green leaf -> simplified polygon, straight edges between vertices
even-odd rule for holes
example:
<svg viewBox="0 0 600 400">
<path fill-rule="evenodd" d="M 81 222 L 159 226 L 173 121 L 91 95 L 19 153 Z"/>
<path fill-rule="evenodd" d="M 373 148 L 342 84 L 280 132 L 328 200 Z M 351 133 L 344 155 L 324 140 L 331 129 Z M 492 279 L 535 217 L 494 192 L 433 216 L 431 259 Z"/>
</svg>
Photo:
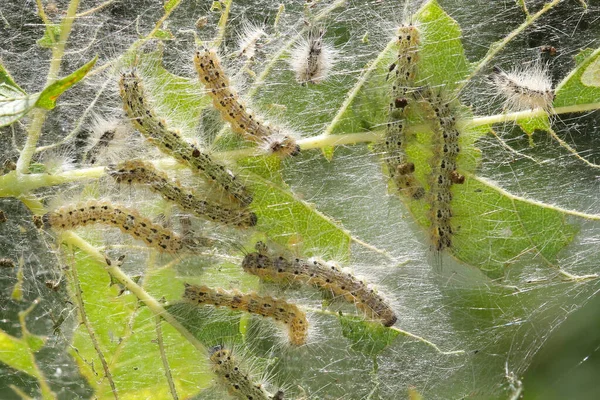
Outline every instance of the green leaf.
<svg viewBox="0 0 600 400">
<path fill-rule="evenodd" d="M 61 28 L 60 24 L 56 24 L 47 26 L 43 37 L 37 40 L 36 42 L 40 47 L 45 48 L 52 48 L 55 44 L 55 40 L 59 37 L 61 32 Z"/>
<path fill-rule="evenodd" d="M 469 75 L 470 65 L 465 56 L 461 38 L 462 34 L 460 27 L 457 22 L 448 15 L 439 5 L 436 0 L 427 3 L 416 15 L 422 34 L 423 45 L 420 47 L 419 76 L 427 78 L 427 85 L 436 86 L 442 85 L 450 91 L 460 84 Z"/>
<path fill-rule="evenodd" d="M 587 50 L 583 51 L 578 59 L 584 59 L 579 62 L 577 66 L 557 88 L 554 103 L 554 107 L 572 106 L 579 104 L 587 104 L 600 102 L 600 47 L 591 53 Z"/>
<path fill-rule="evenodd" d="M 169 12 L 180 4 L 181 0 L 168 0 L 164 5 L 165 12 Z"/>
<path fill-rule="evenodd" d="M 348 256 L 351 239 L 350 234 L 337 223 L 317 210 L 314 206 L 297 198 L 283 181 L 280 175 L 280 160 L 275 156 L 244 160 L 240 163 L 253 173 L 248 175 L 252 183 L 254 200 L 251 206 L 258 218 L 257 229 L 266 234 L 269 238 L 286 247 L 300 244 L 303 254 L 310 255 L 317 255 L 327 258 Z"/>
<path fill-rule="evenodd" d="M 140 307 L 134 296 L 128 293 L 119 295 L 119 286 L 110 286 L 110 278 L 102 265 L 92 261 L 78 251 L 75 255 L 75 267 L 78 272 L 88 320 L 94 330 L 97 341 L 109 366 L 120 398 L 168 398 L 170 395 L 164 372 L 156 339 L 155 319 L 148 307 Z M 167 323 L 163 321 L 162 326 L 164 343 L 174 382 L 179 395 L 186 398 L 192 396 L 210 383 L 211 376 L 206 365 L 206 361 L 198 351 Z M 75 332 L 73 343 L 78 352 L 72 352 L 74 358 L 79 364 L 81 372 L 95 390 L 98 398 L 113 398 L 110 386 L 107 379 L 98 380 L 96 373 L 104 374 L 101 363 L 84 325 L 80 325 Z M 171 277 L 158 274 L 149 279 L 166 279 Z M 174 285 L 169 286 L 182 290 L 182 286 Z M 164 285 L 155 281 L 151 286 Z"/>
<path fill-rule="evenodd" d="M 0 361 L 15 369 L 26 373 L 37 378 L 37 373 L 32 354 L 38 351 L 45 343 L 46 339 L 38 336 L 30 335 L 27 341 L 25 340 L 14 337 L 1 330 L 0 331 Z"/>
<path fill-rule="evenodd" d="M 340 322 L 343 336 L 352 342 L 351 349 L 371 355 L 377 355 L 393 342 L 395 338 L 399 335 L 399 331 L 389 328 L 387 328 L 378 323 L 366 321 L 362 318 L 355 316 L 338 315 L 338 318 Z"/>
<path fill-rule="evenodd" d="M 96 57 L 74 72 L 67 76 L 58 80 L 47 87 L 39 94 L 39 98 L 35 105 L 42 108 L 49 110 L 53 109 L 56 105 L 56 101 L 61 94 L 84 78 L 91 69 L 92 69 L 96 62 L 98 57 Z"/>
<path fill-rule="evenodd" d="M 171 40 L 175 39 L 174 35 L 167 29 L 159 29 L 154 33 L 153 37 L 160 40 Z"/>
</svg>

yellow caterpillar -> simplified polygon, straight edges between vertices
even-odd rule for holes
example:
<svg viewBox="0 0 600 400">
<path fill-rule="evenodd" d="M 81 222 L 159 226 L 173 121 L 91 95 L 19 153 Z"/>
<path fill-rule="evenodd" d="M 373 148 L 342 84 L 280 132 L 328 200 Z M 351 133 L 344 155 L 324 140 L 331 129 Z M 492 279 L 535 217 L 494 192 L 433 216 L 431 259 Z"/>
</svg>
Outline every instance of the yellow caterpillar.
<svg viewBox="0 0 600 400">
<path fill-rule="evenodd" d="M 246 107 L 240 99 L 236 90 L 231 86 L 228 78 L 220 63 L 218 56 L 213 50 L 206 49 L 196 52 L 194 59 L 195 66 L 201 82 L 205 85 L 216 109 L 220 112 L 222 118 L 229 123 L 233 131 L 241 135 L 248 140 L 265 145 L 271 152 L 286 156 L 299 154 L 300 148 L 292 137 L 283 133 L 280 128 L 268 125 L 262 121 L 260 117 L 256 115 Z"/>
<path fill-rule="evenodd" d="M 247 294 L 236 291 L 229 292 L 219 288 L 213 289 L 206 286 L 198 286 L 192 285 L 185 283 L 184 299 L 194 304 L 206 304 L 238 310 L 271 318 L 288 326 L 290 342 L 295 345 L 301 345 L 305 344 L 308 331 L 308 324 L 305 313 L 295 305 L 280 299 L 276 299 L 269 296 L 261 296 L 255 293 L 251 293 Z"/>
<path fill-rule="evenodd" d="M 182 239 L 175 233 L 166 228 L 154 223 L 147 218 L 138 214 L 137 211 L 109 203 L 91 200 L 87 202 L 68 205 L 47 213 L 43 215 L 38 225 L 58 230 L 67 230 L 93 224 L 102 224 L 118 227 L 122 232 L 130 235 L 139 240 L 143 240 L 147 245 L 153 247 L 162 252 L 176 253 L 184 247 Z"/>
<path fill-rule="evenodd" d="M 390 306 L 372 289 L 351 274 L 341 271 L 338 267 L 315 260 L 289 259 L 282 257 L 271 257 L 260 253 L 256 252 L 245 255 L 242 266 L 245 271 L 258 276 L 262 279 L 266 278 L 278 282 L 299 282 L 325 289 L 353 304 L 370 318 L 381 321 L 383 325 L 387 327 L 391 326 L 396 322 L 397 318 Z"/>
</svg>

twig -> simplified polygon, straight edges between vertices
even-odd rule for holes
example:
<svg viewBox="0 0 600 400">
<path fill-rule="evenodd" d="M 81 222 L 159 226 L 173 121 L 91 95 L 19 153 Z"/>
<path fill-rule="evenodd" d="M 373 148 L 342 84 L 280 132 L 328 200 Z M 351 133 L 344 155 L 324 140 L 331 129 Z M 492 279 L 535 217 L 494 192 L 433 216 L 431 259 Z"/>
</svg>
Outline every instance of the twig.
<svg viewBox="0 0 600 400">
<path fill-rule="evenodd" d="M 159 347 L 161 358 L 165 372 L 166 379 L 167 379 L 172 396 L 174 400 L 178 400 L 178 396 L 177 393 L 172 376 L 171 371 L 165 350 L 164 345 L 161 326 L 161 316 L 155 316 L 156 329 L 157 335 L 157 340 Z"/>
<path fill-rule="evenodd" d="M 84 17 L 92 14 L 108 6 L 109 5 L 119 1 L 121 0 L 108 0 L 103 3 L 99 5 L 84 12 L 80 13 L 76 15 L 77 18 Z"/>
</svg>

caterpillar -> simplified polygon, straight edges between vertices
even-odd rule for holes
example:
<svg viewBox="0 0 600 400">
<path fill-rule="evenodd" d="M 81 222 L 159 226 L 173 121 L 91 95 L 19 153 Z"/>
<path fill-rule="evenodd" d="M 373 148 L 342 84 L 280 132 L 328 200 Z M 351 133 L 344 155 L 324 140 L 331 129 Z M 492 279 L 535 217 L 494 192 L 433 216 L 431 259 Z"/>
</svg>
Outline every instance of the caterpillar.
<svg viewBox="0 0 600 400">
<path fill-rule="evenodd" d="M 389 73 L 395 72 L 395 77 L 392 86 L 388 115 L 388 121 L 386 125 L 385 144 L 386 155 L 385 160 L 389 174 L 396 187 L 402 192 L 415 199 L 422 199 L 426 193 L 414 176 L 415 167 L 413 163 L 408 161 L 405 153 L 406 141 L 406 108 L 412 98 L 412 90 L 417 72 L 418 54 L 418 48 L 420 37 L 418 29 L 413 25 L 403 25 L 398 29 L 397 36 L 398 53 L 396 62 L 390 66 Z"/>
<path fill-rule="evenodd" d="M 0 223 L 5 223 L 8 219 L 4 211 L 2 210 L 0 210 Z"/>
<path fill-rule="evenodd" d="M 257 46 L 257 43 L 266 33 L 262 27 L 248 23 L 244 25 L 242 34 L 238 37 L 238 56 L 242 58 L 242 56 L 249 60 L 253 58 L 255 54 Z"/>
<path fill-rule="evenodd" d="M 295 345 L 301 345 L 305 344 L 308 331 L 308 324 L 305 313 L 295 305 L 280 299 L 276 299 L 269 296 L 261 296 L 255 293 L 246 294 L 235 291 L 229 292 L 219 288 L 213 289 L 206 286 L 198 286 L 192 285 L 185 283 L 184 299 L 194 304 L 209 304 L 218 307 L 225 307 L 235 310 L 245 311 L 252 314 L 257 314 L 265 317 L 269 317 L 288 326 L 290 342 Z"/>
<path fill-rule="evenodd" d="M 331 291 L 334 295 L 338 296 L 355 305 L 369 318 L 381 321 L 383 325 L 387 327 L 391 326 L 397 321 L 397 317 L 389 305 L 375 291 L 349 273 L 344 272 L 334 265 L 328 265 L 318 260 L 304 260 L 297 258 L 290 260 L 283 257 L 270 257 L 259 252 L 246 254 L 242 264 L 244 270 L 263 279 L 267 279 L 279 282 L 292 282 L 296 281 Z"/>
<path fill-rule="evenodd" d="M 546 66 L 539 62 L 532 63 L 532 65 L 522 69 L 515 68 L 508 72 L 504 71 L 498 67 L 494 67 L 494 71 L 490 79 L 500 95 L 505 98 L 505 108 L 515 111 L 540 108 L 546 111 L 551 110 L 554 97 L 554 92 L 550 75 Z"/>
<path fill-rule="evenodd" d="M 325 33 L 325 29 L 321 28 L 314 28 L 309 31 L 307 40 L 301 42 L 291 51 L 290 66 L 295 71 L 296 80 L 303 85 L 309 83 L 314 84 L 318 84 L 326 80 L 329 72 L 334 62 L 335 52 L 331 46 L 323 41 Z"/>
<path fill-rule="evenodd" d="M 15 267 L 15 265 L 14 261 L 8 258 L 0 258 L 0 268 L 6 268 L 6 269 Z"/>
<path fill-rule="evenodd" d="M 89 143 L 85 156 L 85 161 L 90 164 L 96 164 L 107 160 L 119 158 L 123 156 L 123 150 L 130 150 L 133 139 L 131 134 L 129 124 L 125 124 L 120 120 L 106 120 L 99 116 L 95 116 L 91 129 L 92 133 L 88 139 Z"/>
<path fill-rule="evenodd" d="M 242 227 L 248 227 L 255 226 L 257 222 L 256 214 L 243 209 L 235 209 L 225 207 L 208 199 L 199 197 L 190 190 L 169 179 L 166 174 L 160 171 L 156 170 L 152 164 L 139 160 L 129 160 L 116 165 L 110 165 L 107 169 L 109 175 L 119 183 L 138 184 L 146 184 L 155 192 L 159 193 L 166 199 L 173 202 L 179 206 L 184 210 L 189 211 L 200 217 L 206 217 L 213 221 L 225 224 L 232 224 Z"/>
<path fill-rule="evenodd" d="M 242 206 L 246 206 L 252 202 L 252 196 L 244 185 L 229 171 L 222 165 L 216 162 L 207 154 L 203 152 L 195 145 L 187 142 L 175 131 L 168 129 L 165 122 L 159 119 L 147 100 L 140 77 L 133 71 L 128 74 L 122 73 L 120 81 L 120 91 L 125 111 L 131 119 L 136 128 L 152 143 L 165 153 L 188 165 L 193 172 L 202 174 L 212 182 L 217 184 L 239 202 Z"/>
<path fill-rule="evenodd" d="M 122 232 L 128 234 L 137 239 L 142 240 L 149 246 L 153 247 L 162 252 L 171 253 L 176 253 L 184 247 L 184 242 L 177 234 L 159 225 L 140 215 L 134 210 L 106 202 L 92 200 L 87 202 L 68 205 L 42 215 L 41 221 L 35 221 L 37 226 L 61 230 L 66 230 L 97 223 L 118 227 Z"/>
<path fill-rule="evenodd" d="M 433 156 L 431 161 L 432 171 L 430 177 L 430 184 L 429 199 L 430 209 L 429 214 L 431 235 L 434 248 L 438 251 L 451 247 L 453 231 L 451 224 L 452 213 L 451 204 L 452 198 L 451 185 L 456 184 L 462 184 L 465 180 L 464 176 L 457 172 L 457 158 L 460 152 L 459 139 L 459 132 L 457 128 L 452 101 L 445 99 L 443 91 L 437 91 L 427 88 L 424 90 L 425 98 L 429 103 L 434 113 L 433 118 Z"/>
<path fill-rule="evenodd" d="M 222 118 L 230 124 L 232 130 L 246 139 L 266 146 L 271 152 L 284 156 L 294 156 L 300 154 L 300 148 L 295 139 L 283 132 L 281 128 L 269 125 L 264 122 L 241 102 L 237 91 L 230 85 L 230 81 L 222 67 L 219 58 L 214 50 L 207 49 L 195 52 L 194 63 L 200 80 L 208 90 L 208 94 L 211 96 L 215 108 L 219 111 Z"/>
<path fill-rule="evenodd" d="M 271 394 L 264 389 L 263 385 L 252 381 L 249 373 L 242 367 L 240 363 L 232 354 L 230 350 L 221 346 L 215 346 L 211 351 L 210 359 L 212 366 L 214 372 L 227 387 L 230 393 L 241 399 L 250 400 L 283 400 L 284 393 L 280 390 L 273 394 Z"/>
</svg>

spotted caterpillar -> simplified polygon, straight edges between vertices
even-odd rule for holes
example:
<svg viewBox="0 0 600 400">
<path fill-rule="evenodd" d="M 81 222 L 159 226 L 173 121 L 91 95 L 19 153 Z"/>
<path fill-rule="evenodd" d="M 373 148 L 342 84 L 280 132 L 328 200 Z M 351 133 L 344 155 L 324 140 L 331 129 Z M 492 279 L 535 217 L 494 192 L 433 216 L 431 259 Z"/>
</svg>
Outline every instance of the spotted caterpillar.
<svg viewBox="0 0 600 400">
<path fill-rule="evenodd" d="M 133 72 L 121 74 L 120 85 L 120 91 L 125 110 L 135 126 L 147 139 L 165 153 L 188 165 L 194 173 L 200 172 L 207 178 L 218 185 L 244 206 L 252 203 L 252 197 L 244 185 L 239 182 L 233 174 L 222 165 L 216 162 L 208 155 L 192 144 L 187 142 L 175 131 L 168 129 L 165 122 L 159 119 L 148 101 L 139 76 Z"/>
<path fill-rule="evenodd" d="M 417 71 L 419 36 L 419 30 L 414 25 L 403 25 L 398 30 L 398 52 L 397 61 L 390 66 L 389 72 L 395 72 L 395 78 L 392 84 L 391 97 L 385 136 L 386 162 L 389 173 L 394 183 L 399 190 L 410 195 L 413 199 L 420 199 L 426 193 L 414 177 L 415 165 L 407 160 L 405 151 L 406 143 L 405 122 L 406 116 L 406 108 L 412 99 L 411 90 L 414 84 Z"/>
<path fill-rule="evenodd" d="M 281 128 L 271 126 L 265 123 L 242 103 L 236 90 L 231 86 L 228 78 L 220 63 L 219 59 L 214 50 L 204 49 L 206 50 L 196 52 L 194 59 L 195 66 L 200 80 L 206 87 L 215 107 L 220 113 L 222 118 L 229 123 L 233 131 L 247 139 L 267 146 L 270 151 L 285 156 L 299 154 L 300 148 L 292 137 L 283 133 Z"/>
<path fill-rule="evenodd" d="M 130 235 L 137 239 L 142 240 L 149 246 L 153 247 L 162 252 L 176 253 L 184 247 L 184 242 L 177 234 L 159 225 L 140 215 L 134 210 L 104 202 L 91 200 L 85 203 L 79 203 L 68 205 L 42 215 L 41 221 L 36 221 L 37 226 L 62 230 L 66 230 L 97 223 L 118 227 L 122 232 Z"/>
<path fill-rule="evenodd" d="M 270 257 L 264 254 L 256 252 L 247 254 L 243 261 L 242 266 L 245 271 L 258 276 L 262 279 L 267 279 L 279 282 L 299 282 L 331 291 L 334 295 L 338 296 L 355 305 L 371 319 L 380 320 L 384 326 L 388 327 L 393 325 L 398 318 L 390 307 L 375 291 L 349 273 L 344 272 L 334 265 L 328 265 L 320 261 L 296 259 L 289 260 L 282 257 Z"/>
<path fill-rule="evenodd" d="M 231 351 L 221 346 L 215 346 L 211 351 L 210 359 L 212 366 L 214 372 L 227 387 L 230 393 L 241 399 L 250 400 L 283 400 L 284 393 L 280 390 L 274 394 L 268 393 L 261 384 L 252 381 L 249 373 L 243 369 L 238 360 L 233 356 Z"/>
<path fill-rule="evenodd" d="M 234 209 L 225 207 L 208 199 L 199 197 L 188 189 L 169 179 L 166 174 L 155 169 L 152 164 L 139 160 L 129 160 L 116 165 L 112 165 L 108 167 L 108 174 L 120 183 L 129 183 L 146 184 L 154 191 L 161 194 L 164 198 L 175 203 L 184 210 L 193 212 L 196 216 L 207 217 L 213 221 L 219 222 L 225 224 L 233 224 L 242 227 L 246 227 L 255 226 L 257 221 L 256 214 L 243 209 Z"/>
<path fill-rule="evenodd" d="M 451 185 L 464 183 L 465 177 L 457 172 L 457 159 L 460 152 L 459 139 L 459 133 L 456 124 L 452 102 L 444 98 L 442 92 L 429 89 L 425 89 L 424 96 L 431 106 L 434 113 L 433 120 L 434 124 L 433 135 L 433 156 L 431 161 L 432 169 L 430 177 L 430 185 L 429 200 L 430 208 L 429 217 L 431 225 L 430 229 L 434 248 L 438 251 L 451 247 L 453 231 L 451 223 L 452 213 L 451 204 L 452 198 Z"/>
<path fill-rule="evenodd" d="M 269 296 L 261 296 L 255 293 L 246 294 L 235 291 L 229 292 L 219 288 L 213 289 L 206 286 L 196 286 L 185 283 L 184 299 L 195 304 L 209 304 L 218 307 L 225 307 L 235 310 L 245 311 L 252 314 L 257 314 L 265 317 L 269 317 L 288 326 L 290 342 L 295 345 L 301 345 L 305 344 L 308 330 L 308 324 L 305 313 L 295 305 L 280 299 L 276 299 Z"/>
</svg>

